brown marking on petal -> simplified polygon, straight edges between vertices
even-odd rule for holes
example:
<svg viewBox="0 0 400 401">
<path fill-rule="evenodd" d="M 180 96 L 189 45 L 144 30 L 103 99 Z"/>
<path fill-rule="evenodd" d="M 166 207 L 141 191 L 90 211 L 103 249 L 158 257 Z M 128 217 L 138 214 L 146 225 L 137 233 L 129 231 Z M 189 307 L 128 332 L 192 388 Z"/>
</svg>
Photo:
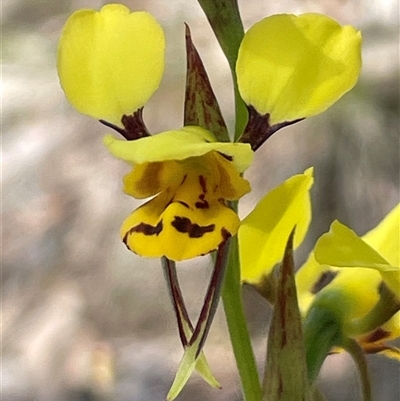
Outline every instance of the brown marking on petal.
<svg viewBox="0 0 400 401">
<path fill-rule="evenodd" d="M 190 207 L 186 202 L 182 201 L 178 201 L 176 202 L 189 209 L 190 209 Z"/>
<path fill-rule="evenodd" d="M 210 207 L 208 202 L 205 198 L 205 194 L 202 194 L 198 196 L 200 197 L 198 198 L 201 200 L 195 203 L 195 207 L 199 209 L 208 209 Z"/>
<path fill-rule="evenodd" d="M 390 336 L 391 333 L 381 328 L 378 328 L 372 332 L 365 337 L 364 341 L 365 341 L 368 343 L 372 343 L 380 341 Z"/>
<path fill-rule="evenodd" d="M 174 220 L 171 224 L 177 231 L 181 233 L 188 233 L 190 238 L 200 238 L 206 233 L 214 231 L 215 227 L 215 223 L 207 226 L 201 226 L 195 223 L 193 224 L 189 218 L 185 217 L 175 216 Z"/>
<path fill-rule="evenodd" d="M 202 175 L 200 175 L 199 178 L 199 182 L 202 189 L 202 191 L 205 195 L 207 192 L 206 180 L 205 177 Z"/>
<path fill-rule="evenodd" d="M 202 202 L 197 202 L 195 203 L 195 207 L 199 209 L 208 209 L 209 207 L 209 205 L 207 201 L 206 200 Z"/>
<path fill-rule="evenodd" d="M 232 235 L 225 227 L 222 227 L 221 230 L 221 235 L 223 239 L 223 243 L 224 242 L 229 239 Z"/>
<path fill-rule="evenodd" d="M 231 162 L 233 161 L 233 156 L 227 155 L 221 152 L 216 152 L 220 155 L 227 160 Z"/>
<path fill-rule="evenodd" d="M 153 226 L 149 224 L 143 223 L 143 222 L 132 228 L 128 231 L 124 238 L 124 239 L 129 235 L 135 232 L 141 233 L 148 236 L 155 235 L 159 235 L 163 229 L 163 222 L 162 220 L 155 226 Z"/>
<path fill-rule="evenodd" d="M 185 174 L 180 185 L 182 185 L 185 181 L 187 177 L 187 174 Z"/>
<path fill-rule="evenodd" d="M 125 235 L 123 239 L 123 242 L 127 248 L 127 249 L 131 251 L 131 249 L 128 244 L 128 239 L 130 232 L 129 234 L 129 230 Z"/>
<path fill-rule="evenodd" d="M 310 292 L 315 295 L 319 292 L 331 282 L 332 282 L 335 277 L 337 276 L 338 272 L 329 271 L 325 271 L 314 284 Z"/>
</svg>

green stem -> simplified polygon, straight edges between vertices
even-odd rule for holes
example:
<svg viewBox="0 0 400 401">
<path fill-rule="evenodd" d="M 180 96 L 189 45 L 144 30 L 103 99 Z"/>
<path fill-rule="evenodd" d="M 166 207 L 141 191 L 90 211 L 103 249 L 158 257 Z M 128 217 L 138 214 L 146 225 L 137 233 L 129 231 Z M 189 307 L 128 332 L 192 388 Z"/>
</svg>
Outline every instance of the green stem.
<svg viewBox="0 0 400 401">
<path fill-rule="evenodd" d="M 262 393 L 259 377 L 245 317 L 242 302 L 242 290 L 240 278 L 240 268 L 237 235 L 231 240 L 229 259 L 223 287 L 222 296 L 226 318 L 234 354 L 240 377 L 245 401 L 261 401 Z M 205 14 L 229 63 L 234 85 L 235 109 L 235 129 L 234 142 L 240 137 L 245 127 L 248 117 L 247 109 L 238 91 L 236 72 L 236 63 L 239 47 L 244 35 L 244 31 L 237 0 L 198 0 Z M 231 204 L 233 209 L 237 211 L 237 202 Z"/>
<path fill-rule="evenodd" d="M 364 352 L 357 342 L 353 339 L 345 338 L 342 343 L 343 348 L 351 355 L 358 368 L 363 396 L 363 401 L 372 401 L 372 395 L 369 375 L 368 368 Z"/>
<path fill-rule="evenodd" d="M 223 303 L 232 345 L 234 354 L 240 377 L 245 401 L 260 401 L 262 396 L 262 392 L 254 355 L 247 327 L 242 301 L 242 291 L 240 279 L 240 271 L 237 235 L 232 240 L 228 263 L 222 295 Z"/>
</svg>

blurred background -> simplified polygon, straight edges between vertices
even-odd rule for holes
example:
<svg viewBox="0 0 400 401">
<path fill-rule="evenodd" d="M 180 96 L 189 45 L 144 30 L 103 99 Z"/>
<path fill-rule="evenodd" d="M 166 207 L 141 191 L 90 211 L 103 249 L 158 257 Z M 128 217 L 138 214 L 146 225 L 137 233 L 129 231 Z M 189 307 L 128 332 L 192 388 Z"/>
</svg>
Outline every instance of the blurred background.
<svg viewBox="0 0 400 401">
<path fill-rule="evenodd" d="M 3 92 L 2 149 L 3 154 L 2 191 L 2 395 L 2 401 L 146 401 L 163 400 L 175 374 L 182 352 L 159 261 L 141 259 L 126 250 L 118 237 L 119 225 L 137 204 L 121 191 L 121 178 L 129 169 L 108 154 L 102 144 L 102 136 L 109 131 L 99 123 L 79 114 L 67 103 L 59 86 L 55 64 L 57 42 L 63 25 L 69 14 L 80 8 L 100 8 L 107 1 L 93 0 L 2 0 L 2 88 Z M 240 4 L 246 29 L 263 17 L 273 13 L 324 12 L 344 24 L 352 24 L 363 31 L 363 72 L 357 87 L 324 114 L 280 131 L 257 152 L 255 163 L 246 174 L 254 190 L 242 202 L 242 215 L 246 214 L 264 193 L 290 176 L 304 171 L 309 166 L 315 166 L 315 184 L 313 188 L 313 223 L 306 241 L 296 255 L 296 264 L 300 266 L 316 239 L 336 217 L 361 235 L 377 224 L 399 200 L 399 8 L 397 0 L 286 0 L 278 2 L 259 0 L 241 0 Z M 167 65 L 161 87 L 145 108 L 145 122 L 153 133 L 182 126 L 185 78 L 184 21 L 191 27 L 193 39 L 203 59 L 227 122 L 232 128 L 233 116 L 233 94 L 228 66 L 196 0 L 132 0 L 122 2 L 134 10 L 148 10 L 160 21 L 167 35 Z M 222 390 L 212 390 L 195 374 L 179 399 L 183 401 L 218 400 L 240 401 L 239 382 L 221 306 L 204 349 L 212 369 L 223 386 Z M 348 356 L 328 357 L 321 374 L 321 387 L 331 401 L 356 401 L 361 400 L 354 366 Z M 191 315 L 195 318 L 201 306 L 210 271 L 207 257 L 177 266 Z M 378 356 L 369 356 L 375 401 L 400 400 L 399 364 Z M 270 308 L 252 289 L 244 288 L 246 310 L 257 356 L 262 369 Z"/>
</svg>

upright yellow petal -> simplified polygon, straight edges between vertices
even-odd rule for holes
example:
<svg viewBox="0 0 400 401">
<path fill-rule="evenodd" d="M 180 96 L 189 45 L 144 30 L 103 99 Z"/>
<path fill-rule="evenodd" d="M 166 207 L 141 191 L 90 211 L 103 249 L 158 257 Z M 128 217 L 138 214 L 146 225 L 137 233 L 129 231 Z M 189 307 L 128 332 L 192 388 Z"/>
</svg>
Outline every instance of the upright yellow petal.
<svg viewBox="0 0 400 401">
<path fill-rule="evenodd" d="M 245 102 L 253 107 L 262 115 L 269 113 L 272 124 L 308 117 L 321 113 L 333 104 L 356 84 L 361 69 L 361 34 L 351 26 L 341 26 L 335 21 L 323 15 L 311 13 L 297 16 L 286 14 L 270 16 L 253 25 L 246 33 L 240 47 L 236 68 L 240 93 Z"/>
<path fill-rule="evenodd" d="M 257 283 L 270 272 L 274 265 L 282 260 L 287 239 L 295 224 L 296 230 L 294 241 L 294 248 L 298 247 L 304 239 L 311 220 L 311 205 L 309 191 L 313 183 L 312 169 L 308 169 L 305 173 L 293 176 L 270 192 L 259 202 L 255 208 L 243 221 L 239 229 L 239 246 L 242 280 L 251 283 Z"/>
<path fill-rule="evenodd" d="M 131 12 L 127 7 L 117 4 L 107 4 L 99 12 L 92 10 L 79 10 L 71 15 L 65 25 L 59 42 L 57 67 L 61 85 L 70 103 L 81 113 L 119 125 L 124 114 L 129 115 L 145 104 L 158 87 L 164 70 L 164 55 L 165 43 L 163 30 L 154 18 L 147 12 Z"/>
</svg>

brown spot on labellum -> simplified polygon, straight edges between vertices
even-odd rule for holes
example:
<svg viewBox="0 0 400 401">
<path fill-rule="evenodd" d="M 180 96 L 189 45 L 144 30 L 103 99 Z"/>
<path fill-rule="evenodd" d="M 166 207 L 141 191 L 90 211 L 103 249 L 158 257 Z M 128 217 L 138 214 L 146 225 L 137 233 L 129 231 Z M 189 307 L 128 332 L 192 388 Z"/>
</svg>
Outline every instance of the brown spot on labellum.
<svg viewBox="0 0 400 401">
<path fill-rule="evenodd" d="M 203 175 L 200 175 L 199 178 L 199 182 L 202 189 L 202 191 L 205 195 L 207 192 L 206 180 Z"/>
<path fill-rule="evenodd" d="M 390 332 L 386 331 L 385 330 L 381 328 L 378 328 L 366 336 L 365 341 L 369 343 L 373 343 L 379 341 L 380 341 L 390 336 Z"/>
<path fill-rule="evenodd" d="M 129 230 L 125 235 L 123 239 L 123 242 L 128 249 L 131 250 L 131 249 L 128 244 L 128 239 L 130 232 L 129 234 Z"/>
<path fill-rule="evenodd" d="M 231 162 L 233 161 L 233 157 L 229 155 L 223 154 L 225 153 L 218 152 L 217 153 L 227 160 Z"/>
<path fill-rule="evenodd" d="M 199 201 L 195 203 L 195 207 L 199 209 L 207 209 L 209 208 L 209 204 L 208 202 L 205 198 L 205 194 L 200 194 L 199 197 L 200 201 Z"/>
<path fill-rule="evenodd" d="M 311 290 L 311 294 L 316 294 L 333 281 L 333 279 L 337 276 L 338 272 L 329 271 L 325 271 L 314 284 Z"/>
<path fill-rule="evenodd" d="M 207 226 L 201 226 L 195 223 L 192 223 L 190 219 L 186 217 L 175 216 L 175 217 L 171 224 L 178 232 L 183 233 L 187 233 L 190 238 L 200 238 L 206 233 L 214 231 L 216 225 L 212 224 Z"/>
<path fill-rule="evenodd" d="M 132 228 L 128 231 L 124 238 L 124 242 L 127 237 L 134 232 L 141 233 L 148 236 L 155 235 L 159 235 L 163 229 L 163 224 L 162 220 L 155 226 L 153 226 L 149 224 L 143 223 L 143 222 Z"/>
<path fill-rule="evenodd" d="M 222 229 L 221 227 L 221 235 L 223 239 L 223 241 L 225 241 L 229 239 L 232 235 L 227 229 L 223 227 Z"/>
<path fill-rule="evenodd" d="M 190 207 L 186 202 L 182 201 L 178 201 L 176 202 L 189 209 L 190 209 Z"/>
</svg>

